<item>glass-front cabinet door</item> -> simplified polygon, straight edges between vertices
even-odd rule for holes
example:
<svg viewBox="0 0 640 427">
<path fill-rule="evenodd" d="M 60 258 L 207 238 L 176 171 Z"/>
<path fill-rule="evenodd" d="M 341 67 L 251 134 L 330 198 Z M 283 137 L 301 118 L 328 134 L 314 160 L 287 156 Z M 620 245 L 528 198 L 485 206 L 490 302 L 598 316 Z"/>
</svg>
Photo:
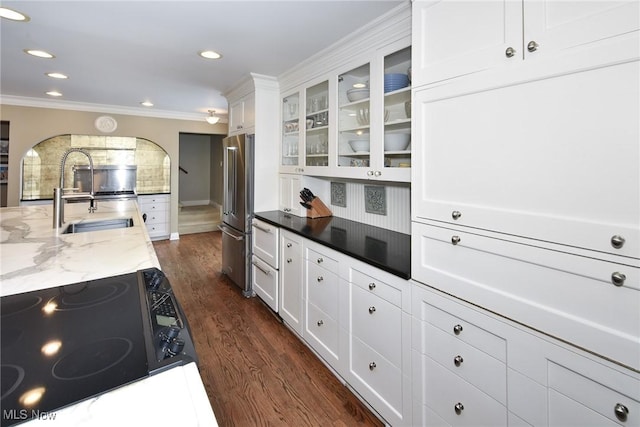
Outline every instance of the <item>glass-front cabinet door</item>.
<svg viewBox="0 0 640 427">
<path fill-rule="evenodd" d="M 301 172 L 301 163 L 300 159 L 303 158 L 300 154 L 300 115 L 300 98 L 299 91 L 283 98 L 282 105 L 282 138 L 280 167 L 281 171 L 297 172 Z"/>
<path fill-rule="evenodd" d="M 328 167 L 329 161 L 329 81 L 324 81 L 306 89 L 305 94 L 306 109 L 305 130 L 305 166 L 310 167 Z"/>
<path fill-rule="evenodd" d="M 370 93 L 370 64 L 365 64 L 342 74 L 338 76 L 338 112 L 337 167 L 342 168 L 350 167 L 369 168 L 371 161 L 371 147 L 370 120 L 373 116 L 371 112 Z"/>
<path fill-rule="evenodd" d="M 391 176 L 399 180 L 410 180 L 410 174 L 409 169 L 411 165 L 411 46 L 384 56 L 384 136 L 383 155 L 384 175 Z"/>
</svg>

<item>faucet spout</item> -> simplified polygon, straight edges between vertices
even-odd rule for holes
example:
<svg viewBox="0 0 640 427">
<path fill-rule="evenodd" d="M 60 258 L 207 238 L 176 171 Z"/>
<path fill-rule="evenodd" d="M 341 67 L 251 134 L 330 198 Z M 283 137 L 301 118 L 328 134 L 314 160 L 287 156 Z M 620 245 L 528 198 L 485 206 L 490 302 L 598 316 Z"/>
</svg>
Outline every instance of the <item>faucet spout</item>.
<svg viewBox="0 0 640 427">
<path fill-rule="evenodd" d="M 96 202 L 94 196 L 94 170 L 92 157 L 86 150 L 79 148 L 70 148 L 63 154 L 60 165 L 60 187 L 54 188 L 53 207 L 53 229 L 60 229 L 64 223 L 64 199 L 71 198 L 86 198 L 90 199 L 90 203 L 89 212 L 94 212 L 97 208 Z M 90 193 L 88 194 L 65 195 L 64 174 L 67 158 L 73 152 L 78 152 L 83 154 L 88 158 L 90 171 L 91 186 Z"/>
</svg>

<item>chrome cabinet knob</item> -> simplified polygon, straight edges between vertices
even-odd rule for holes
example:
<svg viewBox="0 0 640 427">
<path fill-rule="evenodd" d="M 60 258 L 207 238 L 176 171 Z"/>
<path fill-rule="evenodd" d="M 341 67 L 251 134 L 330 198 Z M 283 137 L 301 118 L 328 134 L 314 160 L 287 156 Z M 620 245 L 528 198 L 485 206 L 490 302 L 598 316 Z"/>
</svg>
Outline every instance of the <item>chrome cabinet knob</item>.
<svg viewBox="0 0 640 427">
<path fill-rule="evenodd" d="M 324 261 L 322 257 L 321 257 L 317 259 L 317 263 L 319 264 L 323 262 Z"/>
<path fill-rule="evenodd" d="M 376 284 L 372 282 L 371 284 L 370 282 L 368 286 L 370 290 L 374 290 L 376 288 Z"/>
<path fill-rule="evenodd" d="M 614 408 L 614 412 L 618 420 L 625 422 L 627 419 L 629 411 L 627 407 L 621 403 L 617 403 Z"/>
<path fill-rule="evenodd" d="M 463 359 L 460 355 L 456 355 L 458 356 L 454 357 L 454 365 L 457 367 L 461 366 L 462 362 L 463 364 Z"/>
<path fill-rule="evenodd" d="M 367 172 L 367 176 L 373 176 L 374 172 L 370 170 L 368 171 Z"/>
<path fill-rule="evenodd" d="M 461 240 L 462 239 L 458 236 L 452 236 L 451 241 L 451 242 L 453 245 L 457 245 Z"/>
<path fill-rule="evenodd" d="M 623 286 L 624 283 L 626 279 L 626 275 L 622 273 L 618 272 L 614 272 L 611 276 L 611 280 L 614 285 L 617 286 Z"/>
<path fill-rule="evenodd" d="M 514 56 L 516 52 L 514 48 L 510 47 L 508 47 L 505 51 L 505 56 L 508 58 L 510 58 Z"/>
<path fill-rule="evenodd" d="M 287 243 L 286 247 L 289 248 L 293 247 L 292 246 L 292 244 L 291 243 Z"/>
<path fill-rule="evenodd" d="M 317 279 L 318 282 L 322 282 L 324 280 L 322 276 L 318 276 Z"/>
<path fill-rule="evenodd" d="M 463 330 L 463 329 L 462 325 L 458 324 L 457 324 L 453 327 L 453 331 L 455 335 L 459 335 Z"/>
<path fill-rule="evenodd" d="M 375 369 L 377 365 L 376 364 L 375 362 L 370 362 L 369 364 L 369 368 L 371 371 Z"/>
<path fill-rule="evenodd" d="M 376 310 L 375 306 L 370 306 L 368 310 L 370 314 L 373 314 Z"/>
<path fill-rule="evenodd" d="M 292 259 L 291 258 L 287 258 L 287 263 L 291 263 L 292 261 Z"/>
<path fill-rule="evenodd" d="M 323 320 L 318 320 L 317 322 L 317 326 L 322 326 L 324 324 Z"/>
<path fill-rule="evenodd" d="M 619 235 L 613 235 L 611 239 L 611 244 L 615 249 L 619 249 L 623 247 L 626 241 L 627 240 L 623 237 Z"/>
<path fill-rule="evenodd" d="M 458 402 L 458 403 L 454 405 L 454 410 L 457 415 L 460 415 L 464 409 L 464 407 L 462 403 Z"/>
<path fill-rule="evenodd" d="M 452 212 L 452 217 L 454 220 L 458 220 L 462 215 L 461 211 L 457 211 L 457 210 Z"/>
<path fill-rule="evenodd" d="M 537 50 L 539 46 L 537 42 L 533 41 L 530 41 L 527 45 L 527 49 L 529 52 L 533 52 Z"/>
<path fill-rule="evenodd" d="M 374 174 L 374 176 L 378 177 L 381 176 L 382 172 L 380 171 L 375 171 Z"/>
</svg>

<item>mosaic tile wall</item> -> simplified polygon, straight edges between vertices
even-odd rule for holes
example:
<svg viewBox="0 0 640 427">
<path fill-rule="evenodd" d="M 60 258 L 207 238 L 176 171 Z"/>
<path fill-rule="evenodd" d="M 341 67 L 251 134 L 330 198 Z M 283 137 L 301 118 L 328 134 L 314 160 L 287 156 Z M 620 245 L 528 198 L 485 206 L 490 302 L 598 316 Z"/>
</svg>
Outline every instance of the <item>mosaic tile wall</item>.
<svg viewBox="0 0 640 427">
<path fill-rule="evenodd" d="M 156 144 L 144 139 L 131 137 L 98 136 L 84 135 L 61 135 L 41 142 L 33 147 L 23 159 L 22 200 L 51 199 L 53 194 L 53 188 L 59 186 L 60 176 L 60 162 L 65 151 L 72 147 L 85 149 L 92 157 L 94 166 L 105 165 L 137 165 L 137 193 L 142 194 L 147 193 L 170 192 L 170 160 L 168 154 Z M 75 164 L 88 165 L 88 160 L 83 154 L 74 152 L 69 155 L 67 159 L 65 173 L 65 186 L 73 182 L 73 174 L 71 166 Z"/>
</svg>

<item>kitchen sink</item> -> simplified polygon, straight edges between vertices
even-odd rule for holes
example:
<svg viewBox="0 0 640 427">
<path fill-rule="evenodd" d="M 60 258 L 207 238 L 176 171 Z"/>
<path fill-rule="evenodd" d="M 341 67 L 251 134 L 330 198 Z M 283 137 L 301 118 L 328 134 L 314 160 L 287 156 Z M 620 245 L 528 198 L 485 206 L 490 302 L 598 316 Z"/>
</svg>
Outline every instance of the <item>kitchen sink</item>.
<svg viewBox="0 0 640 427">
<path fill-rule="evenodd" d="M 63 234 L 69 234 L 114 229 L 132 227 L 134 224 L 132 218 L 116 218 L 114 219 L 110 219 L 73 223 L 69 224 L 64 231 Z"/>
</svg>

